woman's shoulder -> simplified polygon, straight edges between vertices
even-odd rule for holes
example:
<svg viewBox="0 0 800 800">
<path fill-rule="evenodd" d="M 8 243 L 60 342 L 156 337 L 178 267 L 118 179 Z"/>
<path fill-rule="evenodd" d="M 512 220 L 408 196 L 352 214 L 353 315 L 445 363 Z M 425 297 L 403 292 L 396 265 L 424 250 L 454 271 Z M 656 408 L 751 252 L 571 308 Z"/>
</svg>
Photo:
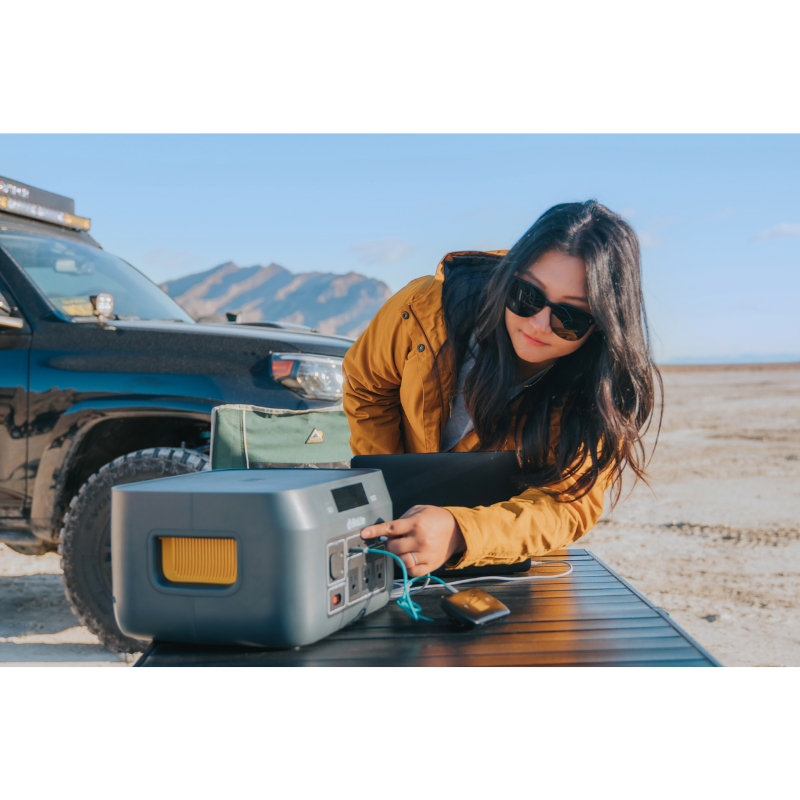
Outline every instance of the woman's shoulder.
<svg viewBox="0 0 800 800">
<path fill-rule="evenodd" d="M 426 315 L 429 313 L 437 315 L 441 313 L 444 283 L 447 282 L 449 295 L 452 289 L 468 295 L 475 292 L 475 282 L 484 279 L 487 271 L 501 259 L 507 251 L 458 251 L 447 254 L 440 262 L 435 274 L 416 278 L 392 295 L 383 305 L 378 316 L 383 317 L 403 310 L 410 304 L 414 310 Z"/>
<path fill-rule="evenodd" d="M 446 254 L 439 263 L 435 274 L 421 277 L 413 280 L 397 293 L 394 297 L 402 296 L 406 300 L 432 292 L 440 295 L 445 281 L 451 284 L 459 282 L 461 278 L 475 279 L 489 271 L 509 252 L 505 250 L 495 251 L 456 251 Z"/>
</svg>

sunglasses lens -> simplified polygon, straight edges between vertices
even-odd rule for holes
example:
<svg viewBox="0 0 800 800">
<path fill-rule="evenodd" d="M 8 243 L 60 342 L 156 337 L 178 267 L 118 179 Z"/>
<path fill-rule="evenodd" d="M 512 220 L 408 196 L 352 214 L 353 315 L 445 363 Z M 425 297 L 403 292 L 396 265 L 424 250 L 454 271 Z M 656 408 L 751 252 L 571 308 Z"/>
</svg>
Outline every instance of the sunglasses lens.
<svg viewBox="0 0 800 800">
<path fill-rule="evenodd" d="M 588 331 L 592 323 L 592 317 L 579 309 L 563 306 L 551 307 L 551 328 L 556 335 L 567 341 L 576 341 L 582 338 Z"/>
<path fill-rule="evenodd" d="M 515 315 L 523 317 L 531 317 L 538 313 L 546 305 L 546 299 L 541 291 L 532 285 L 516 277 L 512 282 L 509 288 L 509 292 L 506 305 Z"/>
<path fill-rule="evenodd" d="M 582 334 L 577 333 L 577 332 L 561 326 L 554 315 L 551 320 L 551 328 L 554 334 L 567 341 L 576 341 L 582 338 Z"/>
<path fill-rule="evenodd" d="M 594 321 L 591 315 L 577 308 L 565 305 L 554 305 L 550 305 L 551 311 L 551 330 L 558 336 L 566 341 L 576 341 L 584 337 Z M 506 303 L 506 307 L 515 315 L 528 318 L 537 314 L 548 304 L 545 295 L 536 287 L 524 280 L 516 277 L 511 282 Z"/>
</svg>

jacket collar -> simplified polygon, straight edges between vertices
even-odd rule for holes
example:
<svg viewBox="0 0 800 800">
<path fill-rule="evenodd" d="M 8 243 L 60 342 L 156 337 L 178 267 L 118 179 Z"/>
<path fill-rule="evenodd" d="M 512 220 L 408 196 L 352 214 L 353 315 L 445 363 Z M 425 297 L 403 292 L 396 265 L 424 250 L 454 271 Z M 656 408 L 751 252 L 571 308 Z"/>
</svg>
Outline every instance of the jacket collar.
<svg viewBox="0 0 800 800">
<path fill-rule="evenodd" d="M 418 290 L 410 299 L 409 305 L 422 325 L 424 319 L 427 324 L 425 332 L 434 351 L 438 352 L 446 340 L 446 330 L 442 305 L 442 288 L 446 275 L 446 266 L 460 259 L 483 258 L 487 256 L 502 257 L 509 251 L 498 250 L 496 251 L 456 251 L 446 254 L 439 264 L 433 277 L 423 281 Z"/>
<path fill-rule="evenodd" d="M 495 258 L 504 256 L 507 251 L 456 251 L 445 256 L 439 264 L 435 276 L 420 280 L 416 292 L 408 299 L 408 307 L 420 327 L 427 344 L 431 366 L 432 360 L 444 345 L 447 336 L 442 305 L 442 289 L 446 274 L 446 265 L 451 264 L 459 259 L 465 259 L 464 266 L 469 266 L 469 259 L 483 259 L 489 256 Z M 426 409 L 424 427 L 427 447 L 438 447 L 446 419 L 448 407 L 457 383 L 457 375 L 442 362 L 435 377 L 432 371 L 428 377 L 423 379 L 423 393 L 427 393 L 429 400 L 425 402 Z"/>
</svg>

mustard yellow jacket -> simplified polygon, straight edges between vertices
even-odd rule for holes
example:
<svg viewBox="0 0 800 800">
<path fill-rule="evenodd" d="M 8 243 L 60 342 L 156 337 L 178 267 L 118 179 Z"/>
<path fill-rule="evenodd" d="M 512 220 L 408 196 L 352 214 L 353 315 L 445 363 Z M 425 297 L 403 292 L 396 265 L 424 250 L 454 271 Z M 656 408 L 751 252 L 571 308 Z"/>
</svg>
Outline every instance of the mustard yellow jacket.
<svg viewBox="0 0 800 800">
<path fill-rule="evenodd" d="M 456 256 L 481 253 L 455 252 L 445 256 L 434 275 L 416 279 L 390 298 L 344 358 L 344 405 L 351 432 L 350 446 L 354 455 L 439 452 L 439 445 L 457 380 L 454 368 L 440 367 L 440 381 L 432 371 L 434 359 L 447 338 L 442 305 L 444 264 Z M 557 502 L 553 495 L 570 488 L 572 479 L 545 489 L 529 489 L 505 502 L 477 508 L 447 507 L 458 522 L 467 545 L 466 553 L 446 565 L 453 568 L 502 563 L 512 563 L 547 553 L 576 541 L 595 525 L 602 512 L 607 480 L 599 480 L 586 496 L 571 502 Z M 473 430 L 453 448 L 454 452 L 470 451 L 479 441 Z M 554 419 L 551 431 L 551 446 L 556 447 L 559 432 L 558 419 Z M 513 432 L 509 434 L 504 450 L 515 450 Z M 504 256 L 506 251 L 489 251 Z"/>
</svg>

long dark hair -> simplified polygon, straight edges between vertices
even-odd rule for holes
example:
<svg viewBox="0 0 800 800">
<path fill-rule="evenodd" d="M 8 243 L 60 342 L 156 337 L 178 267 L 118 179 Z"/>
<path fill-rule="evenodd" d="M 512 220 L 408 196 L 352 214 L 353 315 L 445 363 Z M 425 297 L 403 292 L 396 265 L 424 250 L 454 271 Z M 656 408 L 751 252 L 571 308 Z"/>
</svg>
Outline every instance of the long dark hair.
<svg viewBox="0 0 800 800">
<path fill-rule="evenodd" d="M 613 484 L 612 507 L 620 497 L 622 471 L 629 465 L 638 479 L 644 477 L 646 460 L 642 437 L 651 419 L 655 403 L 656 382 L 661 388 L 661 376 L 652 359 L 641 285 L 639 242 L 632 228 L 620 217 L 596 201 L 555 205 L 543 214 L 503 258 L 473 256 L 445 275 L 443 305 L 447 335 L 446 351 L 456 371 L 461 367 L 473 331 L 477 339 L 476 359 L 464 385 L 464 400 L 474 423 L 481 450 L 501 449 L 513 429 L 525 487 L 545 488 L 566 479 L 575 479 L 568 493 L 554 494 L 563 503 L 588 494 L 603 471 L 609 468 Z M 578 350 L 561 358 L 540 380 L 524 392 L 514 414 L 508 400 L 509 392 L 518 382 L 517 358 L 505 324 L 505 302 L 510 282 L 547 252 L 556 251 L 582 259 L 586 263 L 588 303 L 598 328 Z M 553 453 L 550 438 L 552 415 L 561 410 L 559 442 Z"/>
</svg>

